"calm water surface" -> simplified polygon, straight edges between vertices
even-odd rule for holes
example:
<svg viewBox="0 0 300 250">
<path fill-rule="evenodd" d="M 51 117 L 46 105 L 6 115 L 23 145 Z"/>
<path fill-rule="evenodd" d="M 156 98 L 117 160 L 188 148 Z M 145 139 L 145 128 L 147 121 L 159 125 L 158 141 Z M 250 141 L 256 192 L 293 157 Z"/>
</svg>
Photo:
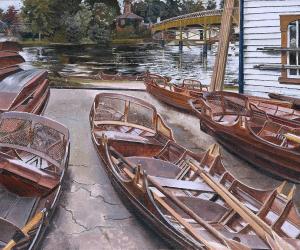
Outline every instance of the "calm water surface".
<svg viewBox="0 0 300 250">
<path fill-rule="evenodd" d="M 165 48 L 150 46 L 118 47 L 110 48 L 103 48 L 87 46 L 86 47 L 78 46 L 58 46 L 36 47 L 25 47 L 21 55 L 26 59 L 25 68 L 29 68 L 34 65 L 39 67 L 44 68 L 57 75 L 70 76 L 87 76 L 91 74 L 96 74 L 100 71 L 104 71 L 107 73 L 139 73 L 148 70 L 153 73 L 171 76 L 175 81 L 179 81 L 185 78 L 192 78 L 200 80 L 205 84 L 209 84 L 213 68 L 217 46 L 214 45 L 208 52 L 207 57 L 203 56 L 203 51 L 202 46 L 196 47 L 184 47 L 183 52 L 180 52 L 178 47 L 174 46 L 166 46 Z M 229 52 L 225 82 L 231 84 L 236 83 L 238 76 L 238 63 L 237 46 L 232 45 Z"/>
</svg>

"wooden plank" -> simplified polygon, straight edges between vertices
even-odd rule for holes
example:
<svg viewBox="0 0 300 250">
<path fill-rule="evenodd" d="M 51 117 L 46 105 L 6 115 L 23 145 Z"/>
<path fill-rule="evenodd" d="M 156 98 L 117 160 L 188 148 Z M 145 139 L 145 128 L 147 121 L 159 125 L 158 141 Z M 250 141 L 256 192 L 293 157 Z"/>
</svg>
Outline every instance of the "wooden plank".
<svg viewBox="0 0 300 250">
<path fill-rule="evenodd" d="M 215 62 L 213 74 L 210 86 L 210 91 L 212 91 L 223 90 L 224 84 L 224 80 L 226 68 L 228 52 L 229 44 L 230 40 L 230 36 L 232 25 L 233 16 L 234 10 L 234 0 L 226 0 L 225 4 L 222 17 L 220 33 L 219 37 L 220 37 L 218 48 L 218 53 Z"/>
</svg>

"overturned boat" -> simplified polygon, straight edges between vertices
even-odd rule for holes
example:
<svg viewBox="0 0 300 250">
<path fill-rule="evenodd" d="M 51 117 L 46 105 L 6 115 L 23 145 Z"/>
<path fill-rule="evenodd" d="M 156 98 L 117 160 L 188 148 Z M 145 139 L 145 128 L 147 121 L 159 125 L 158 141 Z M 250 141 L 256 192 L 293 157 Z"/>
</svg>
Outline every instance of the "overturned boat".
<svg viewBox="0 0 300 250">
<path fill-rule="evenodd" d="M 17 52 L 9 51 L 1 51 L 0 49 L 0 68 L 8 67 L 10 66 L 19 64 L 25 62 L 24 58 L 19 54 Z"/>
<path fill-rule="evenodd" d="M 0 248 L 5 250 L 14 249 L 37 249 L 57 205 L 61 192 L 61 186 L 68 166 L 69 154 L 69 133 L 67 128 L 56 122 L 46 118 L 27 113 L 10 112 L 0 114 L 0 221 Z"/>
<path fill-rule="evenodd" d="M 293 121 L 293 118 L 289 120 L 279 114 L 275 115 L 270 115 L 252 103 L 246 98 L 242 98 L 236 95 L 224 95 L 220 93 L 212 93 L 209 97 L 189 101 L 200 120 L 200 126 L 203 131 L 213 136 L 224 146 L 230 151 L 263 170 L 271 173 L 281 178 L 290 180 L 300 184 L 300 126 L 297 120 Z"/>
<path fill-rule="evenodd" d="M 203 93 L 208 91 L 207 87 L 202 85 L 200 81 L 188 79 L 185 79 L 182 83 L 177 85 L 171 83 L 167 81 L 165 77 L 153 74 L 148 74 L 144 81 L 146 88 L 147 92 L 154 96 L 159 100 L 179 109 L 187 111 L 193 111 L 188 103 L 190 99 L 198 98 L 203 95 Z"/>
<path fill-rule="evenodd" d="M 148 131 L 148 125 L 143 128 L 139 122 L 137 126 L 131 125 L 131 129 L 114 121 L 126 121 L 124 115 L 129 118 L 131 105 L 128 101 L 129 97 L 125 96 L 123 103 L 128 103 L 120 106 L 105 102 L 97 95 L 98 101 L 93 104 L 90 118 L 93 142 L 99 155 L 103 161 L 105 170 L 117 192 L 128 208 L 141 218 L 157 233 L 174 247 L 188 249 L 273 249 L 277 246 L 286 246 L 296 250 L 300 243 L 298 239 L 300 234 L 300 218 L 293 202 L 294 186 L 287 194 L 283 194 L 284 184 L 277 189 L 265 190 L 260 190 L 249 187 L 240 182 L 223 167 L 220 157 L 218 145 L 213 145 L 206 153 L 196 154 L 180 146 L 171 138 L 160 146 L 160 150 L 153 150 L 152 144 L 147 141 L 132 142 L 131 136 L 126 138 L 127 131 L 137 130 L 133 133 L 145 137 L 143 131 Z M 137 122 L 145 120 L 144 112 L 140 114 L 137 110 L 133 114 Z M 119 133 L 115 137 L 109 131 L 115 131 L 116 126 L 120 133 L 124 134 L 123 140 L 120 140 Z M 104 116 L 107 127 L 98 128 L 99 120 L 103 121 Z M 118 95 L 118 102 L 122 103 L 122 96 Z M 144 103 L 140 99 L 139 103 Z"/>
<path fill-rule="evenodd" d="M 0 79 L 3 78 L 0 82 L 0 112 L 13 111 L 19 111 L 32 113 L 39 114 L 43 113 L 47 105 L 50 94 L 49 82 L 47 78 L 47 72 L 43 70 L 38 70 L 34 69 L 30 70 L 20 70 L 16 67 L 9 68 L 0 70 Z"/>
<path fill-rule="evenodd" d="M 0 42 L 0 51 L 9 51 L 18 52 L 22 50 L 22 47 L 18 42 L 14 41 L 2 41 L 4 42 Z"/>
</svg>

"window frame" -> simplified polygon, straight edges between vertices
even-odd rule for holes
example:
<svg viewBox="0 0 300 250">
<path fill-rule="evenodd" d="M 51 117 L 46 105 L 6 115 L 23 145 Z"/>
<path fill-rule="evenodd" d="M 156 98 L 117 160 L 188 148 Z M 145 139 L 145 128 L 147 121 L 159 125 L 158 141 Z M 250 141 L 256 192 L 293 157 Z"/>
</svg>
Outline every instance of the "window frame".
<svg viewBox="0 0 300 250">
<path fill-rule="evenodd" d="M 290 23 L 300 20 L 300 14 L 293 14 L 291 15 L 280 15 L 280 20 L 281 40 L 281 44 L 282 48 L 289 48 L 289 27 Z M 299 71 L 299 76 L 295 75 L 290 75 L 290 70 L 288 69 L 282 69 L 281 72 L 281 77 L 279 77 L 279 82 L 282 84 L 300 84 L 300 73 Z M 288 65 L 289 63 L 289 53 L 291 52 L 286 51 L 282 51 L 281 54 L 281 64 L 284 65 Z M 300 61 L 298 57 L 298 63 L 300 67 Z M 299 31 L 299 35 L 300 37 L 300 33 Z M 299 24 L 300 26 L 300 21 Z M 300 50 L 300 45 L 299 48 Z"/>
</svg>

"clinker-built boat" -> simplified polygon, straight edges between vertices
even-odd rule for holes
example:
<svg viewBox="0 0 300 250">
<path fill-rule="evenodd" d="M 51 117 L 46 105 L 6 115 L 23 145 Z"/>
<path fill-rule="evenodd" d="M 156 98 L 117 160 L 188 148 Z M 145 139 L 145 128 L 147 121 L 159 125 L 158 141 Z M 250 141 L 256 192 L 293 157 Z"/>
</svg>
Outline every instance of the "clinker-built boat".
<svg viewBox="0 0 300 250">
<path fill-rule="evenodd" d="M 16 52 L 10 51 L 1 51 L 0 49 L 0 68 L 8 67 L 14 65 L 16 65 L 25 62 L 24 58 Z"/>
<path fill-rule="evenodd" d="M 47 72 L 43 70 L 38 70 L 34 69 L 30 70 L 21 70 L 21 71 L 17 68 L 8 68 L 10 69 L 0 71 L 0 80 L 1 78 L 1 71 L 3 78 L 0 82 L 0 112 L 13 111 L 19 111 L 32 113 L 39 114 L 43 113 L 47 105 L 50 94 L 49 82 L 47 78 Z"/>
<path fill-rule="evenodd" d="M 143 109 L 151 106 L 140 100 L 126 96 L 117 95 L 115 102 L 112 94 L 99 94 L 93 105 L 90 118 L 93 141 L 100 156 L 103 161 L 105 169 L 113 185 L 126 205 L 148 224 L 163 238 L 173 246 L 186 249 L 274 249 L 284 246 L 296 250 L 300 245 L 299 239 L 300 233 L 300 217 L 294 205 L 293 198 L 295 187 L 283 195 L 284 184 L 276 189 L 266 190 L 260 190 L 249 187 L 240 182 L 223 167 L 217 145 L 213 145 L 207 152 L 196 154 L 178 145 L 172 138 L 172 133 L 165 125 L 163 129 L 157 129 L 157 114 L 152 116 L 145 120 L 145 113 Z M 154 151 L 152 143 L 145 138 L 165 132 Z M 128 121 L 134 115 L 134 120 Z M 135 121 L 144 121 L 136 124 Z M 104 100 L 107 96 L 109 102 Z"/>
<path fill-rule="evenodd" d="M 280 116 L 269 115 L 247 99 L 236 95 L 223 94 L 219 92 L 213 93 L 208 97 L 191 101 L 189 102 L 200 119 L 200 125 L 202 130 L 212 135 L 223 145 L 230 151 L 234 153 L 263 170 L 270 172 L 275 175 L 284 179 L 288 179 L 296 183 L 300 183 L 300 126 L 297 121 L 287 120 Z"/>
<path fill-rule="evenodd" d="M 193 111 L 188 103 L 188 100 L 198 98 L 203 95 L 204 92 L 208 91 L 208 88 L 206 86 L 202 86 L 201 82 L 197 81 L 198 80 L 185 79 L 182 84 L 178 85 L 168 82 L 165 77 L 153 74 L 148 74 L 144 81 L 146 88 L 147 92 L 154 96 L 159 100 L 168 104 L 174 107 L 187 111 Z"/>
<path fill-rule="evenodd" d="M 61 186 L 68 166 L 69 152 L 69 133 L 67 128 L 58 123 L 46 118 L 27 113 L 7 112 L 0 115 L 0 248 L 5 250 L 16 249 L 38 249 L 39 244 L 56 207 L 61 193 Z"/>
</svg>

